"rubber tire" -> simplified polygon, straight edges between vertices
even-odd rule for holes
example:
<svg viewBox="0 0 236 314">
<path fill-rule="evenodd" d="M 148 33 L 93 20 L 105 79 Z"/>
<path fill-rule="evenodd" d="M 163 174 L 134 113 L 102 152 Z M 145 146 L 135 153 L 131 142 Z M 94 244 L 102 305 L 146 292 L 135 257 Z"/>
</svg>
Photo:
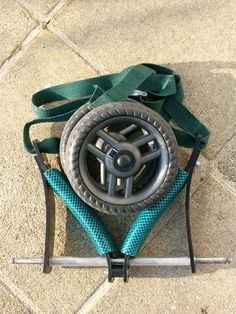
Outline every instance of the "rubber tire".
<svg viewBox="0 0 236 314">
<path fill-rule="evenodd" d="M 63 130 L 60 143 L 60 150 L 59 155 L 60 153 L 60 158 L 61 164 L 65 173 L 67 173 L 67 171 L 66 171 L 68 167 L 67 163 L 67 159 L 65 157 L 67 145 L 68 140 L 71 133 L 73 129 L 80 120 L 89 112 L 90 112 L 89 105 L 87 102 L 86 104 L 80 107 L 70 118 L 66 124 Z"/>
<path fill-rule="evenodd" d="M 112 103 L 100 106 L 89 112 L 88 105 L 85 105 L 78 110 L 71 118 L 68 122 L 63 132 L 60 150 L 62 166 L 74 190 L 81 198 L 85 202 L 90 206 L 102 212 L 112 214 L 131 213 L 139 211 L 145 208 L 149 208 L 163 196 L 172 184 L 176 176 L 178 168 L 178 145 L 174 134 L 167 122 L 157 113 L 139 103 L 131 100 L 126 100 L 128 101 Z M 168 169 L 165 177 L 160 187 L 149 197 L 137 203 L 125 205 L 117 205 L 105 202 L 94 195 L 84 183 L 80 173 L 78 162 L 78 157 L 80 152 L 80 148 L 87 134 L 98 124 L 105 120 L 117 116 L 133 116 L 147 121 L 153 125 L 161 134 L 167 146 L 169 157 Z"/>
<path fill-rule="evenodd" d="M 67 158 L 66 160 L 65 155 L 67 144 L 70 134 L 77 123 L 90 111 L 89 107 L 89 103 L 84 104 L 86 105 L 81 106 L 71 117 L 66 124 L 63 130 L 60 143 L 60 159 L 62 167 L 65 173 L 67 173 L 67 169 L 68 167 L 67 162 Z M 138 184 L 139 189 L 140 187 L 145 186 L 149 179 L 152 175 L 153 171 L 152 172 L 149 168 L 149 172 L 145 172 L 145 176 L 138 179 L 138 183 L 136 180 L 136 185 Z M 130 99 L 127 101 L 136 103 L 137 102 L 131 99 Z"/>
</svg>

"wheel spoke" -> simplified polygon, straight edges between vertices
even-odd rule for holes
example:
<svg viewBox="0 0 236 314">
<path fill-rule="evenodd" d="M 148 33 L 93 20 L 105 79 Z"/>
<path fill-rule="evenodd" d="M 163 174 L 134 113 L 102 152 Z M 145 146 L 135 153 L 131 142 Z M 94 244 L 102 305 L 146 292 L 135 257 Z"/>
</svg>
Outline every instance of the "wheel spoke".
<svg viewBox="0 0 236 314">
<path fill-rule="evenodd" d="M 108 177 L 108 196 L 112 197 L 113 196 L 114 196 L 116 184 L 116 178 L 113 174 L 109 174 Z"/>
<path fill-rule="evenodd" d="M 102 139 L 109 144 L 113 146 L 117 144 L 118 142 L 114 137 L 109 134 L 109 133 L 102 130 L 99 130 L 97 133 L 98 136 Z"/>
<path fill-rule="evenodd" d="M 126 136 L 130 135 L 130 134 L 138 129 L 138 126 L 134 124 L 132 124 L 130 125 L 119 132 L 121 134 Z"/>
<path fill-rule="evenodd" d="M 131 196 L 133 187 L 133 176 L 129 177 L 124 180 L 124 188 L 125 198 L 129 198 Z"/>
<path fill-rule="evenodd" d="M 155 140 L 155 138 L 154 134 L 148 134 L 150 135 L 145 135 L 140 137 L 137 139 L 133 141 L 132 140 L 132 144 L 136 146 L 137 147 L 139 147 L 145 145 L 154 140 Z"/>
<path fill-rule="evenodd" d="M 105 153 L 101 150 L 95 146 L 91 144 L 88 144 L 87 149 L 88 151 L 98 158 L 103 161 L 105 161 Z"/>
<path fill-rule="evenodd" d="M 142 157 L 142 161 L 141 159 L 142 164 L 145 164 L 157 158 L 161 155 L 161 149 L 158 149 L 158 150 L 151 152 L 143 156 Z"/>
</svg>

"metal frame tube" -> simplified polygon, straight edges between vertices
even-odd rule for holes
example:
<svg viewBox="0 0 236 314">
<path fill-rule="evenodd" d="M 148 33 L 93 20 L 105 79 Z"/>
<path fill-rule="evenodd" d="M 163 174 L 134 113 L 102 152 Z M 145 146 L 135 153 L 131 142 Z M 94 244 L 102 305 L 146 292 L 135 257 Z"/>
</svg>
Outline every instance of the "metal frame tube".
<svg viewBox="0 0 236 314">
<path fill-rule="evenodd" d="M 79 257 L 54 257 L 49 259 L 49 264 L 54 265 L 68 267 L 107 267 L 107 261 L 105 257 L 85 257 L 87 258 Z M 137 258 L 129 258 L 129 266 L 141 267 L 170 266 L 189 266 L 191 261 L 189 257 L 160 258 L 150 257 L 141 257 Z M 231 259 L 223 257 L 219 257 L 215 258 L 194 258 L 194 264 L 226 264 L 231 263 Z M 28 258 L 21 259 L 13 258 L 11 262 L 14 264 L 39 265 L 43 264 L 43 258 Z M 124 261 L 122 258 L 111 259 L 113 264 L 120 263 Z"/>
</svg>

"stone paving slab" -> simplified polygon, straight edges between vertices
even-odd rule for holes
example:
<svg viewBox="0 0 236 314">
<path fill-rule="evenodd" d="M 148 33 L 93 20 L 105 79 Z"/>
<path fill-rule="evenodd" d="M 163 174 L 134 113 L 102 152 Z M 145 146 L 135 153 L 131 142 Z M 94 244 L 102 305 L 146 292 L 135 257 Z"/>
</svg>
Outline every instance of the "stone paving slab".
<svg viewBox="0 0 236 314">
<path fill-rule="evenodd" d="M 57 0 L 26 0 L 26 3 L 28 3 L 34 7 L 34 9 L 38 11 L 43 14 L 48 14 L 55 6 L 59 1 Z"/>
<path fill-rule="evenodd" d="M 120 314 L 127 313 L 131 314 L 136 313 L 165 314 L 176 313 L 191 314 L 205 313 L 212 314 L 216 313 L 220 314 L 231 313 L 235 313 L 236 309 L 235 298 L 235 285 L 236 273 L 235 269 L 217 271 L 215 274 L 205 274 L 188 277 L 172 278 L 149 278 L 143 279 L 139 278 L 133 279 L 127 284 L 122 283 L 121 280 L 117 280 L 105 297 L 101 299 L 101 302 L 92 309 L 89 313 L 93 314 L 98 313 L 115 313 Z"/>
<path fill-rule="evenodd" d="M 216 167 L 222 176 L 222 179 L 226 181 L 229 186 L 236 192 L 236 136 L 234 136 L 225 146 L 222 150 L 218 155 L 215 160 Z"/>
<path fill-rule="evenodd" d="M 0 312 L 6 314 L 19 313 L 23 314 L 27 314 L 32 313 L 17 299 L 2 285 L 0 285 Z"/>
<path fill-rule="evenodd" d="M 144 2 L 140 0 L 134 2 L 110 1 L 90 1 L 82 2 L 73 0 L 63 12 L 53 23 L 58 26 L 74 41 L 92 56 L 104 65 L 108 71 L 115 71 L 136 62 L 158 62 L 163 64 L 189 62 L 206 62 L 212 60 L 222 62 L 227 62 L 235 59 L 235 49 L 234 38 L 235 34 L 234 13 L 234 1 L 228 1 L 222 5 L 222 1 L 197 2 L 190 0 L 181 1 L 176 0 L 170 2 L 149 0 Z"/>
<path fill-rule="evenodd" d="M 236 122 L 235 118 L 236 114 L 235 97 L 236 93 L 235 82 L 235 75 L 231 73 L 236 73 L 236 62 L 191 62 L 187 63 L 176 64 L 170 65 L 182 76 L 185 95 L 185 104 L 209 129 L 211 133 L 210 141 L 204 152 L 207 158 L 211 159 L 219 153 L 223 146 L 232 136 L 236 131 Z"/>
<path fill-rule="evenodd" d="M 234 223 L 236 216 L 235 209 L 236 203 L 235 196 L 226 188 L 210 177 L 193 198 L 191 214 L 192 218 L 193 238 L 194 247 L 196 256 L 228 256 L 234 258 L 234 262 L 230 266 L 218 265 L 207 265 L 197 266 L 197 275 L 191 275 L 188 267 L 136 268 L 131 268 L 131 277 L 128 284 L 123 284 L 121 280 L 117 280 L 105 297 L 94 308 L 90 313 L 125 313 L 142 313 L 146 312 L 155 313 L 234 313 L 236 309 L 236 303 L 234 296 L 236 292 L 235 243 L 236 234 Z M 182 209 L 171 220 L 146 247 L 140 255 L 146 256 L 186 256 L 188 252 L 187 247 L 184 215 Z"/>
<path fill-rule="evenodd" d="M 0 214 L 2 223 L 0 237 L 5 240 L 1 242 L 1 268 L 4 275 L 10 280 L 44 313 L 73 313 L 85 302 L 88 297 L 105 279 L 104 269 L 87 270 L 71 270 L 55 267 L 50 275 L 42 274 L 41 267 L 19 266 L 9 264 L 10 258 L 15 257 L 42 257 L 44 226 L 44 200 L 41 179 L 37 171 L 34 167 L 35 161 L 27 153 L 23 147 L 22 140 L 22 129 L 25 122 L 34 118 L 30 104 L 30 95 L 42 88 L 48 86 L 95 75 L 94 71 L 87 65 L 73 52 L 58 39 L 47 31 L 44 32 L 35 40 L 19 61 L 16 67 L 0 82 L 1 98 L 1 119 L 5 122 L 0 124 L 0 132 L 4 135 L 1 139 L 1 162 L 0 166 L 1 184 L 1 207 Z M 56 229 L 55 240 L 56 242 L 54 256 L 64 254 L 64 242 L 66 238 L 66 210 L 57 199 Z M 50 134 L 50 128 L 39 127 L 36 132 L 41 138 Z"/>
<path fill-rule="evenodd" d="M 235 67 L 236 46 L 235 37 L 236 27 L 234 21 L 235 1 L 228 1 L 222 5 L 222 1 L 207 2 L 185 1 L 171 1 L 167 5 L 166 1 L 159 1 L 149 0 L 132 2 L 112 1 L 83 2 L 77 1 L 71 2 L 65 10 L 51 23 L 59 28 L 91 57 L 100 64 L 104 65 L 109 72 L 119 71 L 125 67 L 137 63 L 157 63 L 174 69 L 182 76 L 186 95 L 185 103 L 212 132 L 212 138 L 206 150 L 207 156 L 213 158 L 222 146 L 232 135 L 236 129 L 235 121 L 236 109 L 234 105 L 235 93 L 235 78 L 230 74 Z"/>
<path fill-rule="evenodd" d="M 7 1 L 0 1 L 0 43 L 1 41 L 0 50 L 0 65 L 8 58 L 9 58 L 14 51 L 19 47 L 25 38 L 36 25 L 36 23 L 24 9 L 18 4 L 12 0 Z"/>
</svg>

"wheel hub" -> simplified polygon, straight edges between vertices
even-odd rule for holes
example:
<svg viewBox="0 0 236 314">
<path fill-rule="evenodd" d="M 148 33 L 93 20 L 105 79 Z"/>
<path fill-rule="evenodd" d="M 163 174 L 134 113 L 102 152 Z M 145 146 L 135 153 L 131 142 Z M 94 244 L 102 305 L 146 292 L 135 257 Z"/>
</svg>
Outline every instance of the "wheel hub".
<svg viewBox="0 0 236 314">
<path fill-rule="evenodd" d="M 135 175 L 138 171 L 141 165 L 141 155 L 138 149 L 133 145 L 129 143 L 125 142 L 120 142 L 114 147 L 110 147 L 107 152 L 105 159 L 105 164 L 108 171 L 114 175 L 119 178 L 126 178 Z"/>
<path fill-rule="evenodd" d="M 116 161 L 118 166 L 122 168 L 123 169 L 129 168 L 131 165 L 131 160 L 132 160 L 130 156 L 126 154 L 121 155 L 120 157 L 118 157 Z"/>
<path fill-rule="evenodd" d="M 162 183 L 168 169 L 168 153 L 167 146 L 161 133 L 150 122 L 140 118 L 129 116 L 122 116 L 118 124 L 117 117 L 112 117 L 104 120 L 98 124 L 89 133 L 84 140 L 81 146 L 79 156 L 79 167 L 82 179 L 84 183 L 94 195 L 103 201 L 119 206 L 131 204 L 136 204 L 150 195 L 155 192 Z M 144 176 L 149 175 L 148 179 Z"/>
</svg>

